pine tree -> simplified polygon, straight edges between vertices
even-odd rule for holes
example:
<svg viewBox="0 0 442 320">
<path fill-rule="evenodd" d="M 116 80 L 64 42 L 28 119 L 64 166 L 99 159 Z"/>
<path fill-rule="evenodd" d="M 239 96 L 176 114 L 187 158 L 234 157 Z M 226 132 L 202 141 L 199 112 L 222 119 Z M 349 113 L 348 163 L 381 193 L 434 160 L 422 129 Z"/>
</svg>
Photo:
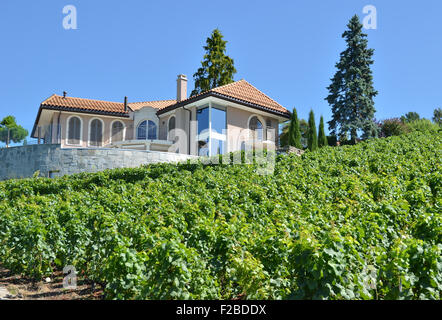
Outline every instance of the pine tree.
<svg viewBox="0 0 442 320">
<path fill-rule="evenodd" d="M 308 136 L 308 148 L 310 151 L 314 151 L 318 149 L 318 139 L 316 129 L 315 120 L 313 110 L 311 110 L 309 114 L 309 118 L 308 125 L 309 123 Z"/>
<path fill-rule="evenodd" d="M 7 148 L 11 142 L 17 143 L 25 139 L 29 132 L 21 126 L 17 124 L 14 116 L 6 116 L 0 123 L 0 142 L 4 142 Z"/>
<path fill-rule="evenodd" d="M 325 134 L 324 127 L 324 123 L 323 116 L 321 116 L 320 119 L 319 129 L 318 136 L 318 147 L 321 147 L 328 146 L 328 143 L 327 138 Z"/>
<path fill-rule="evenodd" d="M 345 40 L 347 44 L 347 48 L 340 54 L 340 61 L 336 64 L 337 72 L 331 80 L 331 84 L 328 88 L 329 94 L 326 99 L 331 106 L 333 117 L 328 123 L 332 135 L 343 136 L 350 132 L 352 143 L 356 142 L 358 129 L 363 131 L 363 138 L 377 137 L 378 129 L 374 120 L 375 111 L 373 98 L 377 95 L 377 91 L 373 88 L 373 77 L 370 67 L 373 63 L 372 57 L 375 50 L 367 48 L 367 35 L 362 32 L 362 25 L 357 15 L 354 15 L 351 19 L 347 26 L 348 30 L 344 32 L 342 36 Z"/>
<path fill-rule="evenodd" d="M 228 42 L 223 40 L 223 36 L 219 30 L 215 29 L 212 33 L 210 38 L 207 38 L 206 42 L 204 59 L 201 63 L 201 66 L 193 76 L 195 83 L 195 89 L 192 91 L 191 96 L 207 91 L 213 88 L 233 82 L 233 76 L 236 72 L 233 59 L 226 55 L 226 43 Z"/>
<path fill-rule="evenodd" d="M 400 118 L 403 123 L 410 123 L 420 119 L 420 115 L 416 112 L 409 112 Z"/>
<path fill-rule="evenodd" d="M 288 144 L 295 147 L 299 149 L 302 149 L 301 140 L 301 134 L 299 121 L 296 108 L 293 108 L 293 110 L 290 123 L 289 131 Z"/>
<path fill-rule="evenodd" d="M 438 108 L 434 110 L 433 115 L 433 119 L 432 117 L 433 122 L 440 125 L 441 127 L 442 125 L 442 108 Z"/>
</svg>

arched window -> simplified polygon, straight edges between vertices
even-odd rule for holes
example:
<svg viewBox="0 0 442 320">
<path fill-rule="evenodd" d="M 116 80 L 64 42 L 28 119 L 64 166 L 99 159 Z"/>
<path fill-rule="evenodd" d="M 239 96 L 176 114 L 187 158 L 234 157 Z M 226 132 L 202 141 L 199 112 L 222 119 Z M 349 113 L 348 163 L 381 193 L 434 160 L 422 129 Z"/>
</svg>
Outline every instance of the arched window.
<svg viewBox="0 0 442 320">
<path fill-rule="evenodd" d="M 95 146 L 97 147 L 102 145 L 103 131 L 103 126 L 102 122 L 98 119 L 95 119 L 91 121 L 90 126 L 90 138 L 89 145 L 91 146 Z"/>
<path fill-rule="evenodd" d="M 156 140 L 157 138 L 157 128 L 156 123 L 150 120 L 145 120 L 140 123 L 137 129 L 137 139 L 141 140 L 145 140 L 147 139 L 152 140 Z"/>
<path fill-rule="evenodd" d="M 252 139 L 255 140 L 262 141 L 263 139 L 263 126 L 260 120 L 255 116 L 254 116 L 250 119 L 249 126 L 250 131 L 251 129 Z"/>
<path fill-rule="evenodd" d="M 175 136 L 175 134 L 173 130 L 175 130 L 176 126 L 176 121 L 175 116 L 171 116 L 173 117 L 169 118 L 168 127 L 168 138 L 169 140 L 173 140 Z"/>
<path fill-rule="evenodd" d="M 150 119 L 148 122 L 148 139 L 151 140 L 156 140 L 157 138 L 157 128 L 156 124 L 152 121 Z"/>
<path fill-rule="evenodd" d="M 68 126 L 68 144 L 76 145 L 80 144 L 81 136 L 81 122 L 80 118 L 76 117 L 72 117 L 69 119 Z"/>
<path fill-rule="evenodd" d="M 124 139 L 124 126 L 122 122 L 120 121 L 115 121 L 114 123 L 113 121 L 111 132 L 111 141 L 114 142 L 123 141 Z"/>
</svg>

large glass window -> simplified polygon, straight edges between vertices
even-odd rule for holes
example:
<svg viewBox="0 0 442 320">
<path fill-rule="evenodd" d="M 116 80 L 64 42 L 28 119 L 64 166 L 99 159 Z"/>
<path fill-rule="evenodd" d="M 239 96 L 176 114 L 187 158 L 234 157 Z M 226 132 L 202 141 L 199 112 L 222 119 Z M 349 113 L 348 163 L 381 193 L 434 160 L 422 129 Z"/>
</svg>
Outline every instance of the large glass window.
<svg viewBox="0 0 442 320">
<path fill-rule="evenodd" d="M 204 107 L 206 108 L 198 109 L 197 112 L 197 117 L 198 139 L 198 155 L 201 156 L 209 156 L 209 136 L 210 138 L 209 131 L 209 107 Z"/>
<path fill-rule="evenodd" d="M 69 119 L 68 126 L 68 144 L 80 144 L 81 130 L 81 120 L 77 117 L 72 117 Z"/>
<path fill-rule="evenodd" d="M 253 116 L 250 120 L 249 124 L 249 128 L 251 131 L 251 138 L 255 141 L 262 141 L 263 139 L 263 126 L 260 120 L 255 116 Z"/>
<path fill-rule="evenodd" d="M 101 121 L 97 119 L 93 119 L 90 125 L 90 145 L 93 146 L 100 146 L 102 145 L 103 131 L 103 125 Z"/>
<path fill-rule="evenodd" d="M 226 120 L 226 111 L 216 107 L 212 107 L 211 110 L 211 155 L 221 154 L 225 154 L 226 150 Z"/>
<path fill-rule="evenodd" d="M 157 127 L 155 123 L 153 121 L 149 120 L 145 120 L 140 123 L 137 129 L 137 139 L 140 140 L 145 140 L 147 139 L 152 140 L 156 140 L 157 138 Z"/>
<path fill-rule="evenodd" d="M 198 155 L 203 156 L 212 156 L 218 154 L 224 154 L 226 151 L 226 136 L 225 132 L 226 128 L 226 111 L 219 107 L 206 107 L 197 110 L 197 115 L 198 135 L 197 139 L 198 143 Z"/>
<path fill-rule="evenodd" d="M 123 140 L 124 126 L 122 122 L 120 121 L 114 121 L 112 125 L 112 142 L 124 141 Z"/>
</svg>

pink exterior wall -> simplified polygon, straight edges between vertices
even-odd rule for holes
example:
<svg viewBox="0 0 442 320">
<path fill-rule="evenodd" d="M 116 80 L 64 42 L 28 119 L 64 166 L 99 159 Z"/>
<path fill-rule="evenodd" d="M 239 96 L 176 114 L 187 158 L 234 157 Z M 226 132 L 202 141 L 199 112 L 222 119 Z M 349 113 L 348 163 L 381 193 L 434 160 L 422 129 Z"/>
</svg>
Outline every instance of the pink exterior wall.
<svg viewBox="0 0 442 320">
<path fill-rule="evenodd" d="M 130 140 L 135 139 L 134 134 L 135 130 L 133 120 L 126 118 L 99 116 L 101 115 L 77 114 L 65 112 L 61 112 L 60 116 L 61 136 L 61 143 L 62 147 L 89 147 L 90 123 L 93 119 L 100 119 L 103 123 L 103 148 L 111 143 L 111 125 L 116 120 L 122 121 L 125 126 L 125 131 L 124 140 Z M 265 129 L 268 122 L 275 130 L 273 135 L 268 134 L 264 129 L 264 139 L 278 143 L 278 119 L 270 116 L 263 116 L 256 114 L 252 111 L 245 110 L 230 106 L 226 106 L 227 114 L 227 152 L 237 151 L 241 149 L 241 142 L 249 139 L 248 125 L 249 120 L 253 115 L 257 115 Z M 185 110 L 178 110 L 173 114 L 176 118 L 176 128 L 181 130 L 175 132 L 179 135 L 184 134 L 185 136 L 179 137 L 178 141 L 179 153 L 188 154 L 188 143 L 187 134 L 189 131 L 189 113 Z M 81 143 L 78 145 L 71 145 L 67 144 L 67 127 L 68 118 L 75 116 L 81 119 L 82 123 Z M 196 113 L 194 107 L 189 107 L 191 114 L 192 124 L 190 127 L 191 135 L 190 144 L 191 154 L 196 155 L 197 151 L 196 134 L 197 130 L 196 125 Z M 168 121 L 172 114 L 159 118 L 159 140 L 167 140 Z M 56 144 L 56 126 L 58 122 L 58 112 L 54 112 L 51 122 L 53 126 L 52 140 Z"/>
<path fill-rule="evenodd" d="M 125 140 L 133 139 L 133 121 L 129 119 L 125 118 L 113 117 L 104 117 L 99 115 L 75 114 L 70 113 L 62 112 L 60 116 L 61 136 L 61 143 L 62 147 L 89 147 L 89 134 L 90 122 L 94 119 L 100 119 L 103 123 L 103 142 L 102 146 L 104 147 L 111 142 L 111 126 L 114 121 L 117 120 L 121 121 L 125 126 Z M 68 120 L 71 116 L 75 116 L 81 119 L 82 123 L 81 144 L 79 145 L 69 145 L 67 142 L 67 124 Z M 58 114 L 54 114 L 53 123 L 58 120 Z"/>
<path fill-rule="evenodd" d="M 259 115 L 252 112 L 233 107 L 227 106 L 227 121 L 228 137 L 227 135 L 228 143 L 228 152 L 238 151 L 241 147 L 241 142 L 249 139 L 249 132 L 247 131 L 249 123 L 249 119 L 254 115 L 258 116 L 258 118 L 262 123 L 264 127 L 264 140 L 268 140 L 272 141 L 277 144 L 278 142 L 278 129 L 279 121 L 275 118 L 264 116 Z M 266 124 L 269 120 L 271 127 L 275 129 L 273 135 L 271 132 L 267 132 L 267 126 Z"/>
</svg>

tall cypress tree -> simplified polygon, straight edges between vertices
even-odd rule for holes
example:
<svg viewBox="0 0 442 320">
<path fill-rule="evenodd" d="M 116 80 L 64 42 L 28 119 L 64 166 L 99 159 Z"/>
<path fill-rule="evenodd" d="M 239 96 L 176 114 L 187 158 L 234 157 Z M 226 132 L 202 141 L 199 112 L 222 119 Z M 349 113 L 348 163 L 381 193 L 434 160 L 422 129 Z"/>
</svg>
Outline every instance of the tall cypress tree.
<svg viewBox="0 0 442 320">
<path fill-rule="evenodd" d="M 309 114 L 309 118 L 308 125 L 309 123 L 308 136 L 308 148 L 310 151 L 314 151 L 318 149 L 318 141 L 316 128 L 314 114 L 312 109 Z"/>
<path fill-rule="evenodd" d="M 340 61 L 336 64 L 337 72 L 331 80 L 331 84 L 328 88 L 329 94 L 326 99 L 332 108 L 332 119 L 328 122 L 330 132 L 334 135 L 342 136 L 349 132 L 353 143 L 357 142 L 356 141 L 358 129 L 363 131 L 363 138 L 369 138 L 377 136 L 378 129 L 374 121 L 374 117 L 375 111 L 373 98 L 377 95 L 377 91 L 373 88 L 373 77 L 370 67 L 373 63 L 372 57 L 375 50 L 367 48 L 367 35 L 362 32 L 362 25 L 357 15 L 351 18 L 347 26 L 349 28 L 342 35 L 347 44 L 347 48 L 340 54 Z"/>
<path fill-rule="evenodd" d="M 233 59 L 226 55 L 226 43 L 228 42 L 223 40 L 223 36 L 219 30 L 215 29 L 212 33 L 210 38 L 207 38 L 206 42 L 204 59 L 201 63 L 201 66 L 193 76 L 195 83 L 195 89 L 192 91 L 191 96 L 207 91 L 213 88 L 233 82 L 233 76 L 236 72 Z"/>
<path fill-rule="evenodd" d="M 320 120 L 318 136 L 318 147 L 321 147 L 328 146 L 328 143 L 327 138 L 325 134 L 324 127 L 324 122 L 323 117 L 321 114 Z"/>
<path fill-rule="evenodd" d="M 301 138 L 301 134 L 299 121 L 296 108 L 293 108 L 289 130 L 288 144 L 295 147 L 299 149 L 302 149 Z"/>
</svg>

